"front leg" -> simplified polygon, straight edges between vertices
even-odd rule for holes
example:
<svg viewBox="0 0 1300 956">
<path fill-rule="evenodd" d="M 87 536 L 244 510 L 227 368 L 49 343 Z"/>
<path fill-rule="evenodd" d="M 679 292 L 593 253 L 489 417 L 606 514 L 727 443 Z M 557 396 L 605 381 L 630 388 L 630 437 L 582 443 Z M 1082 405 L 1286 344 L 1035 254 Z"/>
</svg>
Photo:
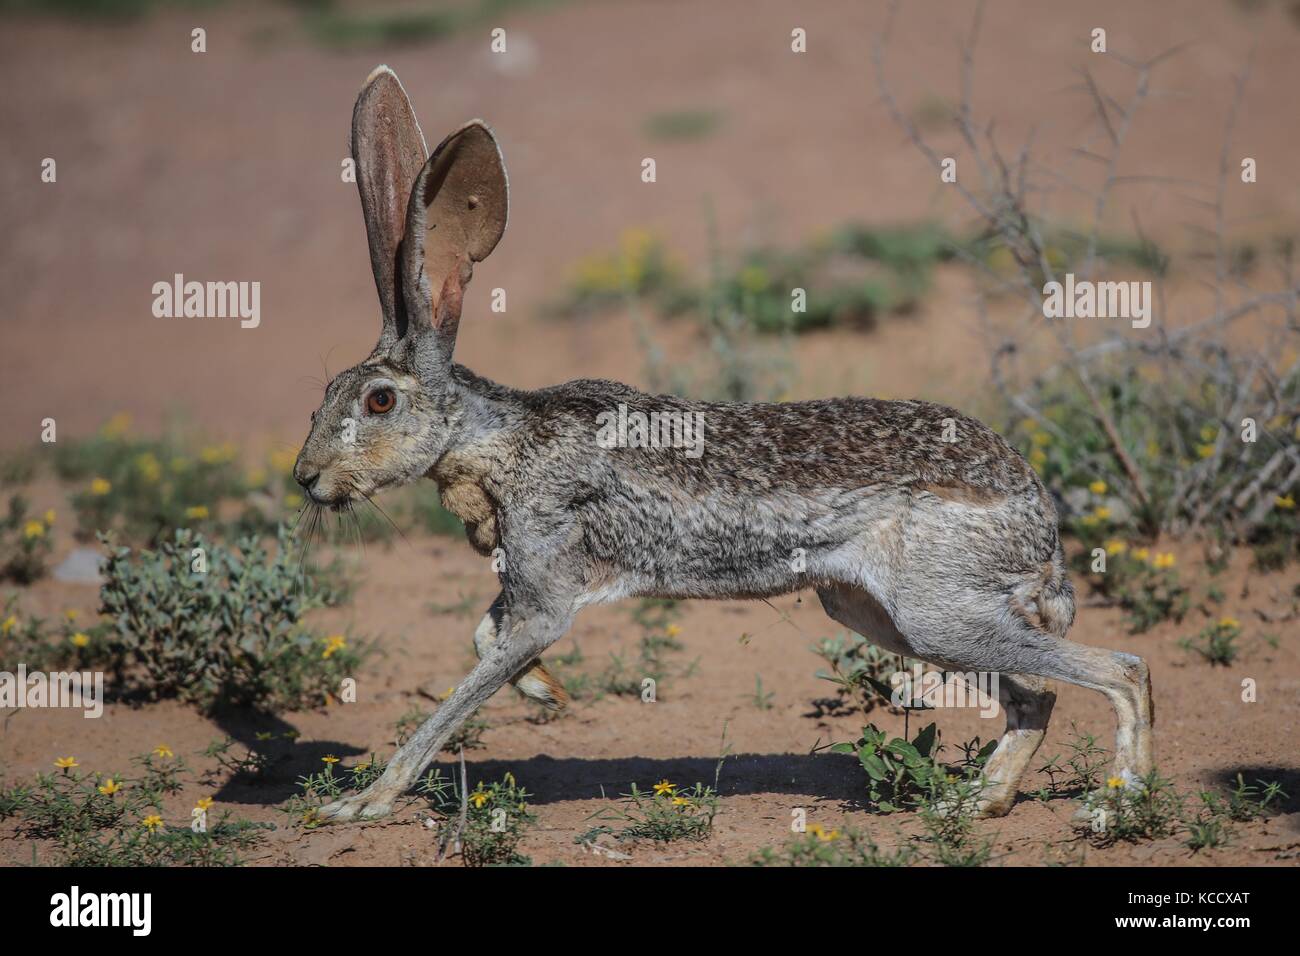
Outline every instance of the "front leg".
<svg viewBox="0 0 1300 956">
<path fill-rule="evenodd" d="M 318 819 L 326 821 L 381 818 L 391 812 L 395 800 L 407 792 L 453 734 L 480 706 L 566 632 L 571 620 L 571 614 L 506 608 L 499 627 L 500 637 L 485 647 L 480 661 L 439 708 L 396 753 L 380 778 L 364 791 L 322 807 L 318 812 Z"/>
</svg>

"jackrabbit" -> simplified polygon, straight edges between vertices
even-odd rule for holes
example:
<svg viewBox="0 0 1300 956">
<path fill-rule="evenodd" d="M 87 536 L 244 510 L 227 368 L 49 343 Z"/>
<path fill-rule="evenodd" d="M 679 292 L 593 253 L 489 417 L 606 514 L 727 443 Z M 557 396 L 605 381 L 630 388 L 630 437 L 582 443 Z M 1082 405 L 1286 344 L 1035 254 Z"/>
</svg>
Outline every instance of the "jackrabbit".
<svg viewBox="0 0 1300 956">
<path fill-rule="evenodd" d="M 408 98 L 394 73 L 382 65 L 368 77 L 353 111 L 352 149 L 383 320 L 379 342 L 369 357 L 330 381 L 293 472 L 315 505 L 336 507 L 423 476 L 436 480 L 444 506 L 462 520 L 475 550 L 499 554 L 501 590 L 473 635 L 479 662 L 366 791 L 323 808 L 326 820 L 385 816 L 465 719 L 507 682 L 553 709 L 566 706 L 567 694 L 539 660 L 584 606 L 626 597 L 761 598 L 814 588 L 830 617 L 885 648 L 954 670 L 996 672 L 1008 726 L 986 767 L 980 810 L 991 815 L 1009 811 L 1021 777 L 1043 738 L 1055 698 L 1046 678 L 1067 681 L 1105 693 L 1117 713 L 1116 769 L 1142 775 L 1151 767 L 1152 709 L 1147 665 L 1137 656 L 1072 643 L 1064 638 L 1076 611 L 1051 499 L 1032 469 L 998 434 L 955 410 L 926 402 L 850 398 L 782 404 L 707 403 L 647 394 L 609 381 L 579 381 L 535 391 L 513 390 L 480 377 L 452 360 L 465 285 L 505 232 L 508 180 L 493 132 L 477 119 L 454 131 L 429 155 Z M 614 417 L 642 430 L 617 442 L 600 433 Z M 688 448 L 644 438 L 680 437 L 680 422 L 696 422 Z"/>
</svg>

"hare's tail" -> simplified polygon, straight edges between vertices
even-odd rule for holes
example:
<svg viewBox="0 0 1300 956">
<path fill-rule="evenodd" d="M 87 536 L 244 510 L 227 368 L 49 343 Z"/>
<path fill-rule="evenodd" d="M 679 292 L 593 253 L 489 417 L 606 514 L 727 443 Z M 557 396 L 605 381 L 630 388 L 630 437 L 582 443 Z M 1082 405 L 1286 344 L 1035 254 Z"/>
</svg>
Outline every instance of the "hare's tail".
<svg viewBox="0 0 1300 956">
<path fill-rule="evenodd" d="M 537 701 L 553 712 L 561 710 L 570 703 L 570 696 L 559 679 L 549 672 L 538 658 L 513 681 L 514 686 L 527 697 Z"/>
</svg>

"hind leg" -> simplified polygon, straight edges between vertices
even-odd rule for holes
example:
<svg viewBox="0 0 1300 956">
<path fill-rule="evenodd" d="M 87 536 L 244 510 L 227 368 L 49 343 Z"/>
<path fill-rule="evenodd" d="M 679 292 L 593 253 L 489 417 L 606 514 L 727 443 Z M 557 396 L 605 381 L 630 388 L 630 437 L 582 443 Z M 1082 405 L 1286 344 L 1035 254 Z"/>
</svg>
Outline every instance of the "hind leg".
<svg viewBox="0 0 1300 956">
<path fill-rule="evenodd" d="M 1152 729 L 1154 717 L 1149 669 L 1144 660 L 1136 655 L 1078 644 L 1058 638 L 1055 647 L 1049 650 L 1034 672 L 1100 691 L 1109 699 L 1116 713 L 1117 725 L 1114 768 L 1117 775 L 1127 772 L 1139 777 L 1149 773 L 1153 765 Z"/>
<path fill-rule="evenodd" d="M 1002 816 L 1009 812 L 1016 799 L 1020 781 L 1044 737 L 1056 697 L 1044 678 L 1035 675 L 998 675 L 999 700 L 1006 714 L 1006 730 L 984 768 L 984 785 L 980 793 L 979 810 L 983 816 Z"/>
<path fill-rule="evenodd" d="M 1027 624 L 1022 619 L 992 615 L 974 624 L 962 625 L 956 614 L 951 633 L 930 635 L 923 643 L 905 638 L 879 602 L 867 590 L 847 585 L 833 585 L 818 590 L 827 615 L 883 647 L 949 667 L 999 673 L 999 685 L 1006 684 L 1008 727 L 986 770 L 988 813 L 1006 812 L 1015 796 L 1015 787 L 1043 736 L 1055 697 L 1036 678 L 1055 679 L 1100 691 L 1109 699 L 1117 715 L 1115 773 L 1121 776 L 1125 770 L 1138 777 L 1148 774 L 1153 764 L 1152 730 L 1153 712 L 1149 671 L 1145 662 L 1135 655 L 1078 644 Z"/>
<path fill-rule="evenodd" d="M 1004 674 L 998 673 L 998 698 L 1006 714 L 1007 728 L 984 769 L 979 805 L 980 815 L 997 816 L 1006 814 L 1014 803 L 1020 780 L 1043 739 L 1055 700 L 1055 695 L 1042 677 L 1025 674 Z M 865 589 L 844 585 L 831 585 L 817 591 L 828 616 L 886 649 L 924 659 L 934 656 L 912 646 L 899 631 L 881 604 Z M 941 666 L 966 665 L 955 641 L 939 662 Z"/>
</svg>

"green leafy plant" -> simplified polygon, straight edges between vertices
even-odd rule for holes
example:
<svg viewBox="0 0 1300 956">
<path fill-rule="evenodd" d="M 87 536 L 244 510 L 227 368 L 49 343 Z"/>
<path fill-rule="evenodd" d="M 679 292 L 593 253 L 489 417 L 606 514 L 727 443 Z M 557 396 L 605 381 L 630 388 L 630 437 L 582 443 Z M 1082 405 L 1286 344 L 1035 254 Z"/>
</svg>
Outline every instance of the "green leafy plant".
<svg viewBox="0 0 1300 956">
<path fill-rule="evenodd" d="M 762 711 L 771 710 L 773 706 L 774 692 L 764 691 L 761 675 L 755 674 L 755 691 L 748 697 L 757 709 Z"/>
<path fill-rule="evenodd" d="M 1199 655 L 1211 665 L 1229 666 L 1236 658 L 1239 652 L 1236 642 L 1241 635 L 1241 625 L 1235 618 L 1225 617 L 1205 626 L 1195 638 L 1185 638 L 1179 641 L 1180 646 Z"/>
<path fill-rule="evenodd" d="M 500 781 L 486 785 L 480 781 L 463 799 L 456 787 L 436 776 L 428 777 L 419 789 L 427 796 L 433 809 L 442 816 L 440 829 L 459 843 L 463 862 L 470 867 L 527 865 L 532 861 L 517 850 L 527 830 L 536 820 L 527 803 L 529 795 L 508 771 Z"/>
<path fill-rule="evenodd" d="M 749 862 L 751 866 L 822 867 L 894 867 L 911 865 L 919 860 L 916 848 L 906 844 L 892 850 L 883 850 L 863 831 L 850 827 L 828 830 L 817 824 L 811 824 L 803 834 L 791 838 L 779 849 L 765 847 L 751 855 Z"/>
<path fill-rule="evenodd" d="M 1076 725 L 1072 723 L 1070 735 L 1067 741 L 1068 755 L 1062 765 L 1062 754 L 1052 755 L 1037 772 L 1048 774 L 1050 783 L 1048 788 L 1039 795 L 1044 797 L 1082 794 L 1096 790 L 1102 782 L 1110 752 L 1097 744 L 1097 738 L 1091 734 L 1080 733 Z"/>
<path fill-rule="evenodd" d="M 230 866 L 242 863 L 238 852 L 255 846 L 259 831 L 270 825 L 250 823 L 225 812 L 211 825 L 207 819 L 211 798 L 199 799 L 191 818 L 180 825 L 167 825 L 162 815 L 163 798 L 181 793 L 190 770 L 167 747 L 161 747 L 134 759 L 139 771 L 135 775 L 78 772 L 79 763 L 72 756 L 57 760 L 58 772 L 38 774 L 33 784 L 0 791 L 0 818 L 16 817 L 20 833 L 38 839 L 52 841 L 62 866 Z"/>
<path fill-rule="evenodd" d="M 722 114 L 714 110 L 698 109 L 686 109 L 675 111 L 656 113 L 647 118 L 644 125 L 646 135 L 653 139 L 667 141 L 693 141 L 706 138 L 715 132 L 722 123 Z"/>
<path fill-rule="evenodd" d="M 83 625 L 81 612 L 75 609 L 66 609 L 56 628 L 49 626 L 43 618 L 24 615 L 19 608 L 16 594 L 6 599 L 0 614 L 0 667 L 13 672 L 21 662 L 30 670 L 80 670 L 93 669 L 109 659 L 107 623 L 102 621 Z"/>
<path fill-rule="evenodd" d="M 1119 842 L 1135 842 L 1174 834 L 1179 829 L 1184 812 L 1183 798 L 1173 787 L 1170 781 L 1154 770 L 1141 778 L 1126 776 L 1108 778 L 1103 786 L 1084 794 L 1080 801 L 1083 812 L 1074 823 L 1076 829 L 1085 833 L 1093 845 L 1106 846 Z"/>
<path fill-rule="evenodd" d="M 29 584 L 45 576 L 52 547 L 51 532 L 55 519 L 55 511 L 49 510 L 40 517 L 28 517 L 28 502 L 20 495 L 14 495 L 9 498 L 7 515 L 0 520 L 0 581 L 7 580 L 23 585 Z"/>
<path fill-rule="evenodd" d="M 290 797 L 280 809 L 292 822 L 310 829 L 321 824 L 318 812 L 321 806 L 337 800 L 346 794 L 360 792 L 383 775 L 386 764 L 373 754 L 363 761 L 349 768 L 339 768 L 340 758 L 327 754 L 320 759 L 324 767 L 320 771 L 299 776 L 297 781 L 298 792 Z"/>
<path fill-rule="evenodd" d="M 946 787 L 962 778 L 976 779 L 983 763 L 996 747 L 996 739 L 980 747 L 978 739 L 962 746 L 966 757 L 956 769 L 960 777 L 938 759 L 941 747 L 936 723 L 925 726 L 910 742 L 900 737 L 891 738 L 873 724 L 863 728 L 862 735 L 855 743 L 835 743 L 829 750 L 856 756 L 868 776 L 868 803 L 878 812 L 891 813 L 916 805 L 920 798 L 939 804 L 945 797 L 954 796 L 945 792 Z"/>
<path fill-rule="evenodd" d="M 823 640 L 811 649 L 829 665 L 829 670 L 817 670 L 816 677 L 836 684 L 836 694 L 845 709 L 858 708 L 864 715 L 878 706 L 886 706 L 892 713 L 899 710 L 891 705 L 892 689 L 887 681 L 890 674 L 908 669 L 916 662 L 911 659 L 887 652 L 855 633 L 847 632 Z"/>
<path fill-rule="evenodd" d="M 681 612 L 679 601 L 668 599 L 642 599 L 632 609 L 632 620 L 643 631 L 636 645 L 636 660 L 628 661 L 626 653 L 611 652 L 608 664 L 595 673 L 578 669 L 586 658 L 577 647 L 571 654 L 551 662 L 557 665 L 556 673 L 574 700 L 591 700 L 609 696 L 639 697 L 646 691 L 646 679 L 652 680 L 657 689 L 668 677 L 687 677 L 693 669 L 693 665 L 679 666 L 668 656 L 682 650 L 683 646 L 678 637 L 682 630 L 676 622 Z"/>
<path fill-rule="evenodd" d="M 646 229 L 629 229 L 622 234 L 615 250 L 593 254 L 582 259 L 572 267 L 567 291 L 562 301 L 550 307 L 552 313 L 560 315 L 582 314 L 622 304 L 633 298 L 656 301 L 665 312 L 674 313 L 684 306 L 688 297 L 678 257 L 670 252 L 660 237 Z"/>
<path fill-rule="evenodd" d="M 706 840 L 711 835 L 713 822 L 719 808 L 715 774 L 715 787 L 696 782 L 693 786 L 683 788 L 664 780 L 643 791 L 633 782 L 630 792 L 622 796 L 622 805 L 615 808 L 604 808 L 589 818 L 617 822 L 623 825 L 618 830 L 602 825 L 589 830 L 579 841 L 593 839 L 602 833 L 612 834 L 620 841 L 647 840 L 662 843 Z"/>
<path fill-rule="evenodd" d="M 108 550 L 101 593 L 102 612 L 112 624 L 107 650 L 118 686 L 154 699 L 175 696 L 209 710 L 224 706 L 249 707 L 267 712 L 325 705 L 337 691 L 344 676 L 354 675 L 368 649 L 340 635 L 322 637 L 305 628 L 301 620 L 308 611 L 329 604 L 333 595 L 303 572 L 291 554 L 286 533 L 281 531 L 276 555 L 270 558 L 259 540 L 247 537 L 231 550 L 185 528 L 154 550 L 136 552 L 103 539 Z"/>
</svg>

